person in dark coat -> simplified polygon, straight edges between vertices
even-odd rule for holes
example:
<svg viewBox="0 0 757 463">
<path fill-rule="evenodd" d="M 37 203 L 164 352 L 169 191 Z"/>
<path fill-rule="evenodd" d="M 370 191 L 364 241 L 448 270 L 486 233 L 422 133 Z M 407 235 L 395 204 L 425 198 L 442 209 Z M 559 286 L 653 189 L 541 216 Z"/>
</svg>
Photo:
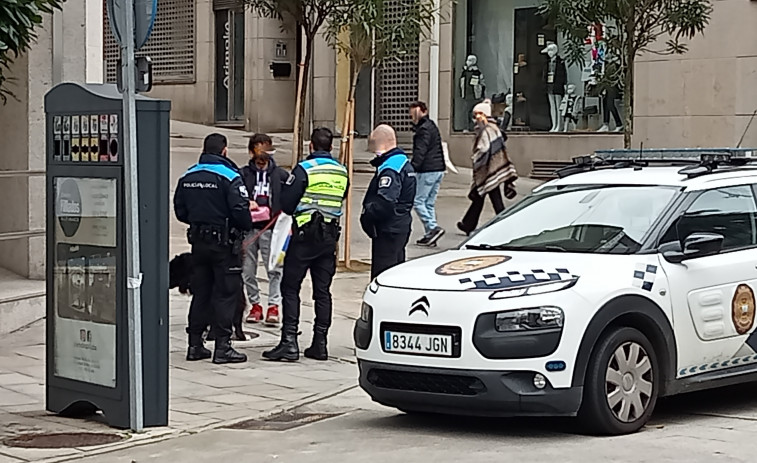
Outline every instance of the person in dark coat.
<svg viewBox="0 0 757 463">
<path fill-rule="evenodd" d="M 422 246 L 434 246 L 446 231 L 439 226 L 436 220 L 436 212 L 435 207 L 438 194 L 446 169 L 441 136 L 436 123 L 429 118 L 427 105 L 423 102 L 418 101 L 411 104 L 410 112 L 414 125 L 413 149 L 411 164 L 416 173 L 416 183 L 417 187 L 414 205 L 415 210 L 425 229 L 424 236 L 415 243 Z"/>
<path fill-rule="evenodd" d="M 289 175 L 287 171 L 277 165 L 273 157 L 274 152 L 272 139 L 266 134 L 256 134 L 250 138 L 248 147 L 250 158 L 249 164 L 240 170 L 250 197 L 250 209 L 253 221 L 253 228 L 248 234 L 245 241 L 246 245 L 243 270 L 243 277 L 248 298 L 251 308 L 247 319 L 247 323 L 258 323 L 263 321 L 263 310 L 257 276 L 259 254 L 267 269 L 270 256 L 273 225 L 281 212 L 281 190 Z M 274 325 L 279 324 L 279 308 L 282 299 L 280 287 L 283 269 L 279 266 L 267 270 L 269 285 L 268 306 L 265 316 L 265 324 Z"/>
<path fill-rule="evenodd" d="M 411 211 L 414 203 L 416 188 L 416 181 L 413 168 L 405 153 L 397 145 L 396 134 L 389 125 L 380 125 L 371 134 L 369 143 L 377 155 L 370 163 L 378 170 L 371 181 L 363 201 L 363 209 L 360 219 L 362 229 L 372 240 L 371 279 L 375 278 L 381 273 L 405 261 L 406 257 L 406 247 L 411 232 L 412 222 Z"/>
<path fill-rule="evenodd" d="M 179 180 L 174 198 L 174 210 L 178 221 L 189 225 L 188 238 L 192 248 L 193 271 L 190 283 L 193 295 L 189 313 L 189 321 L 187 331 L 189 335 L 188 361 L 204 360 L 213 357 L 213 363 L 221 364 L 246 362 L 247 356 L 233 349 L 230 342 L 235 312 L 237 308 L 242 284 L 240 258 L 241 239 L 253 226 L 249 210 L 249 195 L 236 165 L 228 158 L 227 138 L 220 134 L 211 134 L 204 141 L 203 153 L 198 163 L 191 167 Z M 202 336 L 208 324 L 212 324 L 215 335 L 215 349 L 213 353 L 204 347 Z"/>
</svg>

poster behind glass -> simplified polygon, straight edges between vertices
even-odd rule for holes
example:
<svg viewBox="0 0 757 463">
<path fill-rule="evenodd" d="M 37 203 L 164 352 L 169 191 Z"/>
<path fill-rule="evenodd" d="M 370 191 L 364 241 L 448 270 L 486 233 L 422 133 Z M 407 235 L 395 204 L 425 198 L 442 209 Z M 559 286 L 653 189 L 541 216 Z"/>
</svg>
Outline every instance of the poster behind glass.
<svg viewBox="0 0 757 463">
<path fill-rule="evenodd" d="M 116 384 L 116 301 L 117 279 L 116 252 L 117 220 L 116 216 L 117 184 L 116 179 L 56 177 L 54 181 L 55 197 L 54 253 L 55 257 L 54 273 L 55 277 L 54 290 L 54 370 L 56 376 L 114 388 Z"/>
</svg>

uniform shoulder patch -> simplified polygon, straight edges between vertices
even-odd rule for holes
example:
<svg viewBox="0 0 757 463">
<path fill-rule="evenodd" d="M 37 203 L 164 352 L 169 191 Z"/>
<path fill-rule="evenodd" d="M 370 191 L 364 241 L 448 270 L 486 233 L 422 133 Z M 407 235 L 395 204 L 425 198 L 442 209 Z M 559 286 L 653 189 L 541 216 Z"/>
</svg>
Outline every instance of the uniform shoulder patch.
<svg viewBox="0 0 757 463">
<path fill-rule="evenodd" d="M 294 183 L 295 179 L 296 178 L 294 174 L 290 174 L 287 179 L 286 181 L 286 185 L 291 185 Z"/>
<path fill-rule="evenodd" d="M 388 176 L 381 176 L 379 180 L 379 188 L 385 188 L 389 187 L 392 183 L 392 178 Z"/>
<path fill-rule="evenodd" d="M 249 198 L 249 194 L 246 188 L 246 186 L 242 185 L 240 186 L 239 187 L 239 191 L 242 197 L 246 199 Z"/>
</svg>

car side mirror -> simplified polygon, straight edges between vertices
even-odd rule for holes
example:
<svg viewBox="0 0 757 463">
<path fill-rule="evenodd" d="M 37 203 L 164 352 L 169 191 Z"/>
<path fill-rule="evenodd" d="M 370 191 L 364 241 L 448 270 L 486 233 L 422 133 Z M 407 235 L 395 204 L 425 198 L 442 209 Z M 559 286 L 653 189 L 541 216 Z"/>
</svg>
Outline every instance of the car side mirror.
<svg viewBox="0 0 757 463">
<path fill-rule="evenodd" d="M 677 242 L 667 243 L 660 246 L 659 250 L 664 258 L 669 262 L 674 263 L 680 263 L 685 260 L 716 255 L 721 252 L 724 239 L 722 235 L 711 233 L 693 233 L 684 240 L 682 245 Z"/>
</svg>

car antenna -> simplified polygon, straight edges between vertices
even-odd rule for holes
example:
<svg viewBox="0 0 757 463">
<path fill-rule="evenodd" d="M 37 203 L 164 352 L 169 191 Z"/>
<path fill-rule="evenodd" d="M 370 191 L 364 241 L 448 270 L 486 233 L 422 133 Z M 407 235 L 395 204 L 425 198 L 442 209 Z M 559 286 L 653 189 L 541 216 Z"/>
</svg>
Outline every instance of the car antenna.
<svg viewBox="0 0 757 463">
<path fill-rule="evenodd" d="M 633 170 L 641 170 L 641 169 L 643 165 L 643 142 L 644 141 L 640 142 L 639 155 L 639 162 L 635 169 Z"/>
<path fill-rule="evenodd" d="M 754 119 L 757 114 L 757 109 L 755 109 L 745 130 L 741 137 L 741 138 L 736 148 L 738 149 L 742 147 L 741 146 L 746 135 Z"/>
</svg>

